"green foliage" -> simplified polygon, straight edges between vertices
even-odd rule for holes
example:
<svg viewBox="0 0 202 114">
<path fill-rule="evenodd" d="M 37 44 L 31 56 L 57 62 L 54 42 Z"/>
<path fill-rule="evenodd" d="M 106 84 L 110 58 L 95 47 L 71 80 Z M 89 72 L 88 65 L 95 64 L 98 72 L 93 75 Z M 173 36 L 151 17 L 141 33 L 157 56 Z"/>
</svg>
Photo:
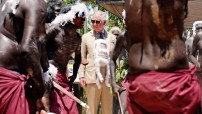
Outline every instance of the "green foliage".
<svg viewBox="0 0 202 114">
<path fill-rule="evenodd" d="M 111 13 L 109 13 L 109 18 L 110 16 L 109 21 L 109 28 L 114 27 L 112 26 L 117 26 L 118 27 L 122 30 L 126 29 L 124 27 L 124 25 L 123 20 L 120 18 Z"/>
<path fill-rule="evenodd" d="M 62 6 L 65 6 L 69 4 L 75 3 L 75 0 L 63 0 L 62 2 Z"/>
<path fill-rule="evenodd" d="M 113 14 L 114 13 L 109 12 L 109 19 L 107 25 L 109 29 L 114 26 L 116 26 L 120 28 L 122 30 L 124 30 L 124 24 L 122 19 Z M 106 9 L 100 6 L 99 5 L 98 9 L 105 12 L 108 11 Z"/>
<path fill-rule="evenodd" d="M 125 57 L 123 57 L 119 62 L 118 67 L 116 69 L 116 74 L 115 72 L 116 76 L 116 81 L 119 85 L 121 82 L 125 77 L 128 73 L 128 69 L 126 67 L 127 61 Z"/>
</svg>

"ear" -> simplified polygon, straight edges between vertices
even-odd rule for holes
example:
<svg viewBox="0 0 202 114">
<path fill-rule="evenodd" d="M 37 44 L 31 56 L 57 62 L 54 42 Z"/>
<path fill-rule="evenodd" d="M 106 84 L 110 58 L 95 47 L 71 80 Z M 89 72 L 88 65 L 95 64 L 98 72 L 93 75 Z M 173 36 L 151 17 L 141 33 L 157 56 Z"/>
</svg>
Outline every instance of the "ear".
<svg viewBox="0 0 202 114">
<path fill-rule="evenodd" d="M 107 24 L 106 23 L 106 19 L 104 22 L 103 20 L 103 25 Z"/>
</svg>

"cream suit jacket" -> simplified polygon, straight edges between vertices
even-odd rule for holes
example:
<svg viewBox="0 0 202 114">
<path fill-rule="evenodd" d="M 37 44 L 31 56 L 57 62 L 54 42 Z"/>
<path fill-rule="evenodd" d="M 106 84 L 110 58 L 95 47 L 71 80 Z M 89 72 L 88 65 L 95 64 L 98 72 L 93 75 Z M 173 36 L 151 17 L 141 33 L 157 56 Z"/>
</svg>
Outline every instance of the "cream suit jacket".
<svg viewBox="0 0 202 114">
<path fill-rule="evenodd" d="M 83 64 L 80 65 L 78 73 L 79 73 L 79 78 L 84 77 L 85 77 L 86 83 L 96 83 L 96 77 L 94 61 L 94 57 L 93 53 L 94 49 L 94 42 L 97 38 L 96 36 L 96 32 L 92 30 L 93 31 L 91 31 L 87 33 L 82 36 L 81 51 L 82 60 L 85 59 L 87 59 L 88 63 L 87 65 L 83 65 Z M 110 57 L 112 60 L 112 57 L 116 42 L 116 36 L 110 33 L 105 31 L 105 38 L 104 38 L 108 43 L 109 47 Z M 102 76 L 105 76 L 106 71 L 105 67 L 101 67 L 101 72 Z"/>
</svg>

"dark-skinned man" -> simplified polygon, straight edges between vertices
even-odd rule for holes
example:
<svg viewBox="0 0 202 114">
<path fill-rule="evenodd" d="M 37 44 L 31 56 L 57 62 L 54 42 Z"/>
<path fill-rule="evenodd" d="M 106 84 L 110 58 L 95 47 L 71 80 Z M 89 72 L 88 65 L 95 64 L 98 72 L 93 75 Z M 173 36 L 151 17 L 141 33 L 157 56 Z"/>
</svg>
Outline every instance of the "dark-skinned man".
<svg viewBox="0 0 202 114">
<path fill-rule="evenodd" d="M 48 105 L 46 105 L 47 98 L 45 93 L 46 89 L 42 77 L 43 72 L 41 63 L 40 61 L 42 54 L 40 53 L 41 49 L 40 50 L 41 45 L 38 38 L 45 36 L 45 29 L 44 22 L 46 11 L 46 3 L 42 0 L 1 0 L 0 9 L 0 45 L 1 43 L 0 50 L 0 83 L 1 81 L 0 90 L 0 114 L 14 114 L 18 113 L 25 114 L 32 114 L 36 113 L 37 109 L 40 111 L 40 109 L 45 108 L 48 112 Z M 44 61 L 43 65 L 47 65 L 48 61 Z"/>
<path fill-rule="evenodd" d="M 126 89 L 127 101 L 127 108 L 130 114 L 146 114 L 150 113 L 157 114 L 193 114 L 199 105 L 201 97 L 201 91 L 195 74 L 196 68 L 193 66 L 189 67 L 188 60 L 186 55 L 185 46 L 184 42 L 182 38 L 182 34 L 184 27 L 184 8 L 186 5 L 187 0 L 129 0 L 125 2 L 126 18 L 126 25 L 127 35 L 126 39 L 128 48 L 127 47 L 128 55 L 129 73 L 127 76 L 126 80 L 123 81 L 123 85 Z"/>
</svg>

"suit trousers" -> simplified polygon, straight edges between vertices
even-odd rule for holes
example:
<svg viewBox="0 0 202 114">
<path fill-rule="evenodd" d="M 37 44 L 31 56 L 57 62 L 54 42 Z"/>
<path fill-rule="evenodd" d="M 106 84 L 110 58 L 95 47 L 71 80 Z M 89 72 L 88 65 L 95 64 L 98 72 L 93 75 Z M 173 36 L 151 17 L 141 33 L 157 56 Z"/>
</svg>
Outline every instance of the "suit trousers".
<svg viewBox="0 0 202 114">
<path fill-rule="evenodd" d="M 86 92 L 87 100 L 87 102 L 90 108 L 87 113 L 88 114 L 97 114 L 99 103 L 101 104 L 101 111 L 102 113 L 100 114 L 112 114 L 113 106 L 113 96 L 111 92 L 110 93 L 110 88 L 106 86 L 106 85 L 104 82 L 99 84 L 101 84 L 101 89 L 98 89 L 97 85 L 94 83 L 87 84 L 85 88 Z"/>
</svg>

